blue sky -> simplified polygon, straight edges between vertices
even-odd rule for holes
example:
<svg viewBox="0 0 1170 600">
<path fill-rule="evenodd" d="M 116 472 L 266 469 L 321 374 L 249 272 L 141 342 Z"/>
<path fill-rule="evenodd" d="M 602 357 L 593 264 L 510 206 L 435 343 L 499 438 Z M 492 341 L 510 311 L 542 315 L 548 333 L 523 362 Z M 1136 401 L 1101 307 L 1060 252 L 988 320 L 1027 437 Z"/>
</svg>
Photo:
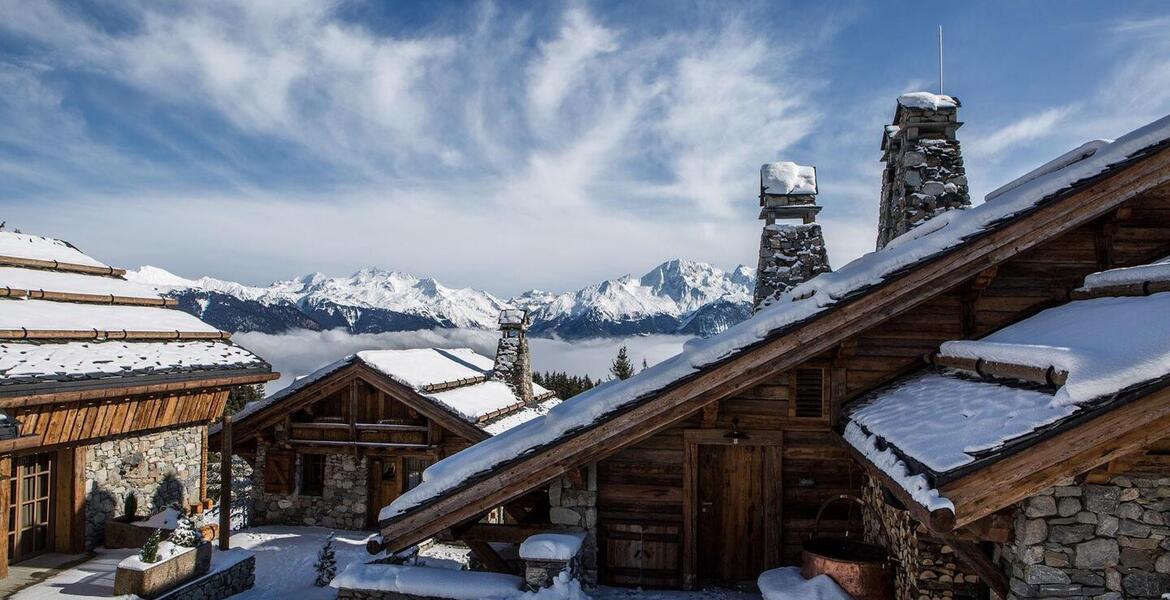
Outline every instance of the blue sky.
<svg viewBox="0 0 1170 600">
<path fill-rule="evenodd" d="M 900 92 L 937 88 L 936 27 L 945 27 L 946 91 L 963 100 L 961 137 L 974 197 L 1089 138 L 1114 137 L 1170 112 L 1170 7 L 1163 2 L 857 2 L 853 3 L 547 2 L 54 2 L 0 0 L 0 218 L 26 231 L 61 237 L 115 265 L 153 264 L 187 276 L 212 275 L 256 284 L 317 270 L 338 275 L 371 265 L 436 277 L 448 285 L 480 287 L 505 296 L 528 288 L 563 289 L 650 267 L 675 256 L 728 266 L 754 264 L 759 226 L 755 193 L 760 163 L 783 158 L 818 166 L 825 231 L 836 266 L 872 248 L 878 198 L 880 133 Z"/>
</svg>

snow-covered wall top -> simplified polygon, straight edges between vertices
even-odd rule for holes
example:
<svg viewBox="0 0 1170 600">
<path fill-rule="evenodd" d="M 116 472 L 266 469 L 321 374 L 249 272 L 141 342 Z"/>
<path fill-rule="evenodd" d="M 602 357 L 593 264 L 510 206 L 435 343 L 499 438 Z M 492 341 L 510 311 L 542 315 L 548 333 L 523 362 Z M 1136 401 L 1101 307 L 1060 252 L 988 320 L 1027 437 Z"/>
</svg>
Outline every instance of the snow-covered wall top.
<svg viewBox="0 0 1170 600">
<path fill-rule="evenodd" d="M 1112 286 L 1138 284 L 1157 281 L 1159 282 L 1170 281 L 1170 257 L 1151 264 L 1108 270 L 1088 275 L 1084 280 L 1083 289 L 1089 290 Z"/>
<path fill-rule="evenodd" d="M 0 329 L 59 330 L 88 330 L 111 331 L 213 333 L 219 331 L 190 314 L 168 308 L 71 303 L 41 300 L 1 299 L 0 304 Z"/>
<path fill-rule="evenodd" d="M 960 105 L 957 99 L 950 96 L 936 94 L 924 92 L 912 92 L 901 95 L 898 99 L 898 104 L 904 107 L 910 108 L 936 110 L 943 108 L 955 108 Z"/>
<path fill-rule="evenodd" d="M 828 310 L 845 298 L 881 283 L 887 276 L 938 255 L 1030 208 L 1083 180 L 1093 177 L 1139 152 L 1170 139 L 1170 115 L 1138 129 L 1099 149 L 1093 156 L 1054 173 L 1028 181 L 992 202 L 967 210 L 949 212 L 901 236 L 881 250 L 864 255 L 836 271 L 817 276 L 785 293 L 778 301 L 721 334 L 688 342 L 681 353 L 625 380 L 606 383 L 565 401 L 542 416 L 473 446 L 432 465 L 423 473 L 423 482 L 380 511 L 380 521 L 390 519 L 462 485 L 467 480 L 526 453 L 598 422 L 600 418 L 649 396 L 703 368 L 726 359 L 786 329 Z"/>
<path fill-rule="evenodd" d="M 817 193 L 817 186 L 815 168 L 811 166 L 803 166 L 792 162 L 784 161 L 763 164 L 761 168 L 761 185 L 765 194 L 786 195 L 812 195 Z"/>
<path fill-rule="evenodd" d="M 1057 391 L 1052 401 L 1054 405 L 1076 405 L 1112 395 L 1132 386 L 1170 375 L 1170 292 L 1140 297 L 1099 298 L 1073 302 L 1047 310 L 976 341 L 953 341 L 944 343 L 939 351 L 945 355 L 1068 371 L 1067 382 Z"/>
<path fill-rule="evenodd" d="M 0 343 L 0 386 L 34 380 L 59 380 L 152 372 L 180 372 L 197 370 L 231 368 L 267 367 L 265 362 L 243 348 L 224 342 L 200 341 L 179 341 L 158 343 L 107 341 L 103 342 L 76 342 L 37 344 L 28 342 Z"/>
<path fill-rule="evenodd" d="M 109 267 L 90 257 L 71 245 L 64 241 L 40 236 L 0 231 L 0 256 L 4 256 L 47 261 L 52 261 L 97 267 Z"/>
</svg>

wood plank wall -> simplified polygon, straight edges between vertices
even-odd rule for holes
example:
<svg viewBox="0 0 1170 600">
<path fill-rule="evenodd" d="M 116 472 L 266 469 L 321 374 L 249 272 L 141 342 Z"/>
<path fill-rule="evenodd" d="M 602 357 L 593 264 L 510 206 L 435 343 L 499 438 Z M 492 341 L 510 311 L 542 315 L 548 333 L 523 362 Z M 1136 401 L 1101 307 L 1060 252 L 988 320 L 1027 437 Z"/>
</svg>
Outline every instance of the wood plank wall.
<svg viewBox="0 0 1170 600">
<path fill-rule="evenodd" d="M 140 396 L 112 398 L 10 409 L 10 413 L 23 424 L 23 432 L 42 435 L 42 448 L 176 426 L 185 424 L 208 423 L 222 414 L 229 393 L 227 389 L 193 393 L 162 396 Z"/>
<path fill-rule="evenodd" d="M 1170 255 L 1170 185 L 1135 198 L 1114 215 L 1068 233 L 1003 263 L 980 279 L 922 300 L 916 307 L 849 341 L 831 356 L 822 356 L 801 367 L 827 367 L 830 405 L 825 419 L 796 419 L 789 416 L 790 373 L 780 373 L 741 394 L 719 401 L 718 413 L 695 414 L 682 423 L 607 458 L 598 464 L 599 547 L 602 582 L 616 585 L 678 588 L 682 583 L 682 551 L 684 429 L 730 429 L 734 417 L 740 430 L 783 431 L 783 561 L 799 565 L 801 543 L 812 535 L 817 510 L 824 501 L 839 494 L 860 494 L 862 472 L 841 447 L 830 420 L 846 402 L 923 366 L 922 356 L 948 340 L 980 337 L 1051 306 L 1067 302 L 1067 291 L 1080 285 L 1085 275 L 1102 269 L 1138 264 Z M 843 503 L 826 512 L 821 534 L 860 533 L 860 514 Z"/>
</svg>

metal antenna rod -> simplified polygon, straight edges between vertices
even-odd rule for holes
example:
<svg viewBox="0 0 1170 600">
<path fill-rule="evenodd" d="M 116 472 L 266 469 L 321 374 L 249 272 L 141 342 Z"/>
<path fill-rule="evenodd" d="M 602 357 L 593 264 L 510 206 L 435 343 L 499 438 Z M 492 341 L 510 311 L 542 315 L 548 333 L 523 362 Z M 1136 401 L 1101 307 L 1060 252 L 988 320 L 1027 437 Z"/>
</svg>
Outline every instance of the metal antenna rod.
<svg viewBox="0 0 1170 600">
<path fill-rule="evenodd" d="M 939 25 L 938 32 L 938 46 L 939 68 L 939 73 L 940 95 L 944 95 L 943 86 L 943 29 L 941 25 Z"/>
</svg>

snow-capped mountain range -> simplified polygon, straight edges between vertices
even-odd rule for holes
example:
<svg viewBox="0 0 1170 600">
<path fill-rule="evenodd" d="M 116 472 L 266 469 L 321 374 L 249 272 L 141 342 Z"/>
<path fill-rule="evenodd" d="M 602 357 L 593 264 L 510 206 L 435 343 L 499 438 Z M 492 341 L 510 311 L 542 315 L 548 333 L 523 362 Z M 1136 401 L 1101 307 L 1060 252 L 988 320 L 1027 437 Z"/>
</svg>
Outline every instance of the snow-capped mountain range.
<svg viewBox="0 0 1170 600">
<path fill-rule="evenodd" d="M 274 333 L 300 328 L 317 330 L 341 328 L 356 334 L 439 328 L 495 329 L 499 311 L 506 307 L 525 307 L 533 313 L 533 335 L 570 339 L 658 333 L 674 333 L 707 336 L 721 331 L 750 316 L 755 277 L 753 268 L 741 266 L 729 271 L 701 262 L 670 260 L 638 278 L 627 275 L 571 292 L 558 293 L 533 290 L 505 301 L 479 289 L 446 287 L 434 279 L 368 267 L 348 277 L 332 277 L 316 273 L 259 288 L 207 277 L 195 280 L 185 279 L 150 265 L 127 273 L 128 279 L 155 286 L 179 300 L 179 307 L 224 330 L 234 332 L 256 331 Z"/>
</svg>

